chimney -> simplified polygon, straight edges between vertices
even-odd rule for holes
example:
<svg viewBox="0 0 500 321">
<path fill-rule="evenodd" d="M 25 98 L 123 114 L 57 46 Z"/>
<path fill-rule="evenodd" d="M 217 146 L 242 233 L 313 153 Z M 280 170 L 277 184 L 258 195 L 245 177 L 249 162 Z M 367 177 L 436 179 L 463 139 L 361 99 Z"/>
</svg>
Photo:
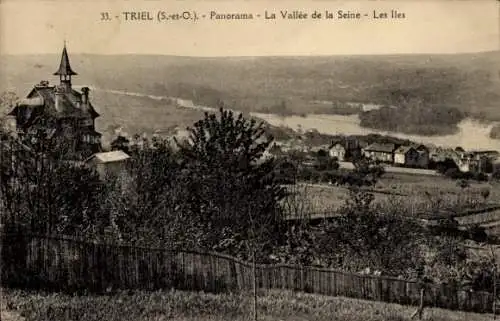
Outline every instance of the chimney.
<svg viewBox="0 0 500 321">
<path fill-rule="evenodd" d="M 49 85 L 49 81 L 45 80 L 41 80 L 43 81 L 40 81 L 39 85 L 36 86 L 38 87 L 48 87 Z"/>
<path fill-rule="evenodd" d="M 84 105 L 88 104 L 89 92 L 89 88 L 87 87 L 83 87 L 82 89 L 81 87 L 82 95 L 82 104 Z"/>
<path fill-rule="evenodd" d="M 62 112 L 63 110 L 63 102 L 64 88 L 63 88 L 60 86 L 56 86 L 55 91 L 55 108 L 57 112 Z"/>
</svg>

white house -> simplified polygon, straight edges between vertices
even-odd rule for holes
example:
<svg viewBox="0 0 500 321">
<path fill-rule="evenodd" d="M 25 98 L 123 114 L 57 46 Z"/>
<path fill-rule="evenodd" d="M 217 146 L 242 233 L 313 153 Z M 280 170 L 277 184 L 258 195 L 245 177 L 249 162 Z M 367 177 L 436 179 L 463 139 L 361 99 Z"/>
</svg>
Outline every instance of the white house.
<svg viewBox="0 0 500 321">
<path fill-rule="evenodd" d="M 99 174 L 103 180 L 109 176 L 118 176 L 122 174 L 125 170 L 125 165 L 126 161 L 131 157 L 124 152 L 120 150 L 115 150 L 117 151 L 103 152 L 94 154 L 85 161 L 85 163 L 92 167 L 94 167 Z"/>
<path fill-rule="evenodd" d="M 346 148 L 339 143 L 335 143 L 329 150 L 329 156 L 333 158 L 337 158 L 338 161 L 344 161 L 346 152 Z"/>
</svg>

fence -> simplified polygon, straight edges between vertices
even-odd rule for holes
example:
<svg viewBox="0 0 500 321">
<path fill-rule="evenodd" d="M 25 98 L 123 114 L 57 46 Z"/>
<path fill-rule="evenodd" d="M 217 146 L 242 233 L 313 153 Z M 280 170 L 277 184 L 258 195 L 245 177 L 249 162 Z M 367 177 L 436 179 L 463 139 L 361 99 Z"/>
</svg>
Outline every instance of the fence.
<svg viewBox="0 0 500 321">
<path fill-rule="evenodd" d="M 166 250 L 84 242 L 68 238 L 13 234 L 5 234 L 3 240 L 3 279 L 5 285 L 71 291 L 85 289 L 89 291 L 101 292 L 107 289 L 162 289 L 201 290 L 209 292 L 243 291 L 253 289 L 253 272 L 251 264 L 226 255 L 188 251 L 171 252 Z M 420 301 L 420 286 L 417 282 L 393 278 L 349 273 L 320 268 L 280 265 L 256 265 L 257 286 L 262 289 L 286 289 L 327 295 L 348 297 L 412 305 L 417 305 Z M 493 295 L 485 292 L 467 292 L 448 285 L 427 285 L 424 298 L 425 306 L 430 306 L 478 312 L 492 312 Z"/>
<path fill-rule="evenodd" d="M 392 173 L 396 173 L 412 175 L 422 175 L 437 176 L 441 176 L 441 174 L 440 174 L 434 170 L 415 168 L 411 168 L 399 167 L 388 165 L 384 165 L 384 168 L 386 172 Z M 351 170 L 355 168 L 354 164 L 351 162 L 339 162 L 340 168 L 347 169 Z"/>
</svg>

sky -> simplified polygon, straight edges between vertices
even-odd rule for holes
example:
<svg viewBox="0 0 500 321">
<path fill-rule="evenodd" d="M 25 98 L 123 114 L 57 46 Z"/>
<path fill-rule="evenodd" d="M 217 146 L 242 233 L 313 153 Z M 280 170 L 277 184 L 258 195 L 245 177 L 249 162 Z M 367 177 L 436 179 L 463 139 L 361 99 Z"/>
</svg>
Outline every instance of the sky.
<svg viewBox="0 0 500 321">
<path fill-rule="evenodd" d="M 436 0 L 338 1 L 235 1 L 223 0 L 201 1 L 162 1 L 158 0 L 124 1 L 0 0 L 0 54 L 34 54 L 59 53 L 65 39 L 70 53 L 109 54 L 157 54 L 187 56 L 221 56 L 342 55 L 424 53 L 457 53 L 500 50 L 500 1 L 491 0 L 457 1 Z M 250 20 L 238 20 L 228 21 L 204 19 L 196 21 L 172 21 L 168 22 L 148 21 L 124 22 L 124 11 L 149 11 L 155 19 L 159 11 L 171 12 L 196 11 L 198 15 L 205 14 L 209 17 L 211 11 L 222 13 L 244 13 L 261 14 L 261 18 Z M 310 14 L 315 10 L 324 15 L 326 10 L 335 13 L 339 10 L 358 12 L 369 15 L 360 20 L 346 20 L 330 19 L 284 20 L 280 18 L 280 10 L 287 11 L 300 10 Z M 373 19 L 373 12 L 391 14 L 391 9 L 405 14 L 405 19 Z M 264 19 L 265 10 L 276 13 L 278 20 Z M 102 12 L 108 12 L 113 19 L 107 22 L 100 21 Z"/>
</svg>

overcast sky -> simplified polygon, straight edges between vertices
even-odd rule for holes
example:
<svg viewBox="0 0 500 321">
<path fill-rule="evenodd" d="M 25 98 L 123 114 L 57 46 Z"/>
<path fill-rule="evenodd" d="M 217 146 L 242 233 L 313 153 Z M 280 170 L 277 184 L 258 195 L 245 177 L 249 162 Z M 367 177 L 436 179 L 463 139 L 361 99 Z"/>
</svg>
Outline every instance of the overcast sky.
<svg viewBox="0 0 500 321">
<path fill-rule="evenodd" d="M 449 53 L 472 52 L 499 50 L 499 33 L 500 1 L 490 0 L 458 1 L 251 1 L 68 1 L 4 1 L 0 2 L 0 54 L 13 54 L 60 53 L 64 38 L 71 53 L 119 54 L 135 53 L 198 56 L 316 55 L 349 54 Z M 121 15 L 123 11 L 150 10 L 154 16 L 159 9 L 171 12 L 195 11 L 209 15 L 211 10 L 222 13 L 245 12 L 264 15 L 265 10 L 277 12 L 278 20 L 265 20 L 213 21 L 209 19 L 195 23 L 189 22 L 124 22 L 123 18 L 108 22 L 100 22 L 100 12 L 107 11 L 113 16 Z M 404 13 L 407 18 L 398 20 L 388 19 L 376 21 L 365 17 L 362 21 L 315 20 L 297 21 L 279 19 L 279 10 L 295 10 L 312 12 L 315 8 L 324 15 L 325 11 L 350 10 L 373 16 L 373 11 L 390 13 L 391 8 Z"/>
</svg>

